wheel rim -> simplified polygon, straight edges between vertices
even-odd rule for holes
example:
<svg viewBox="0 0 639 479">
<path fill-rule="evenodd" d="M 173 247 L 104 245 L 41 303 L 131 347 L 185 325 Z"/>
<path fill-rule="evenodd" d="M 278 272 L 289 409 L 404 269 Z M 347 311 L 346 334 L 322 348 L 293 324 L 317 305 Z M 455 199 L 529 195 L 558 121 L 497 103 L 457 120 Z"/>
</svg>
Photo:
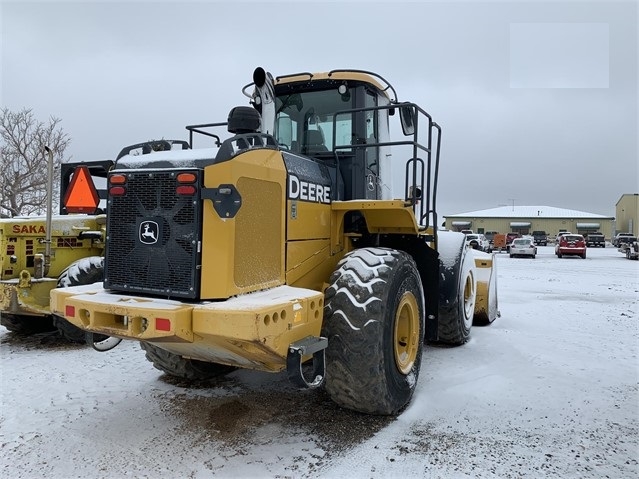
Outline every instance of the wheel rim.
<svg viewBox="0 0 639 479">
<path fill-rule="evenodd" d="M 472 274 L 468 274 L 465 280 L 463 297 L 464 305 L 464 309 L 465 319 L 468 321 L 472 317 L 474 313 L 475 293 L 474 289 L 475 287 Z"/>
<path fill-rule="evenodd" d="M 399 371 L 405 375 L 409 373 L 413 367 L 418 353 L 419 329 L 419 310 L 415 296 L 409 292 L 405 292 L 401 298 L 395 316 L 394 345 L 394 353 L 396 365 Z"/>
</svg>

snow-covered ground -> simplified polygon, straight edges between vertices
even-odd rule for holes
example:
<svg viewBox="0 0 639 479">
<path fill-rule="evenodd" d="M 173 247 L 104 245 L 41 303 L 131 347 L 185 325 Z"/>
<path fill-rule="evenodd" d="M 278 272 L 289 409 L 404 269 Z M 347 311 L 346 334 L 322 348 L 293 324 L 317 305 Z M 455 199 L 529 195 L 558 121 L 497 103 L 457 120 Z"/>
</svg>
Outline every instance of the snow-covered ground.
<svg viewBox="0 0 639 479">
<path fill-rule="evenodd" d="M 541 247 L 537 259 L 511 259 L 505 254 L 497 254 L 501 318 L 489 327 L 474 328 L 469 344 L 456 348 L 427 347 L 424 355 L 419 383 L 411 405 L 397 418 L 370 417 L 338 409 L 321 391 L 296 391 L 284 376 L 240 370 L 213 384 L 187 385 L 167 378 L 146 361 L 137 343 L 125 342 L 110 352 L 99 353 L 87 347 L 68 345 L 51 334 L 25 338 L 0 330 L 1 369 L 0 476 L 7 478 L 202 478 L 207 477 L 328 478 L 518 478 L 522 477 L 625 478 L 639 477 L 638 311 L 639 305 L 639 261 L 627 261 L 615 248 L 589 249 L 586 261 L 576 257 L 556 258 L 551 247 Z"/>
</svg>

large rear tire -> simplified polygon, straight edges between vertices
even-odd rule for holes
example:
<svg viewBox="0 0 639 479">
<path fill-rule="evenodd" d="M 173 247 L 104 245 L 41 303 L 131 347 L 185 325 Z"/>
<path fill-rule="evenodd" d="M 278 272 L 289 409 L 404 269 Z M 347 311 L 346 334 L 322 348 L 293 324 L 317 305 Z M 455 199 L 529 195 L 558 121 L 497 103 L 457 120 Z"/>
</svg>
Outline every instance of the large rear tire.
<svg viewBox="0 0 639 479">
<path fill-rule="evenodd" d="M 191 359 L 184 358 L 177 354 L 172 353 L 147 342 L 141 342 L 140 346 L 145 351 L 145 355 L 148 360 L 153 363 L 155 368 L 171 376 L 188 380 L 208 380 L 235 371 L 235 367 Z"/>
<path fill-rule="evenodd" d="M 53 323 L 50 315 L 42 316 L 16 315 L 17 314 L 2 313 L 0 316 L 0 325 L 4 326 L 6 329 L 17 334 L 25 335 L 29 335 L 46 332 L 55 331 L 56 329 Z"/>
<path fill-rule="evenodd" d="M 62 288 L 90 284 L 103 281 L 104 273 L 104 261 L 102 257 L 95 256 L 81 259 L 71 264 L 62 272 L 58 278 L 57 287 Z M 63 318 L 58 316 L 53 316 L 53 324 L 64 338 L 71 342 L 78 343 L 86 343 L 86 332 Z M 98 341 L 109 338 L 103 335 L 96 335 L 95 340 Z"/>
<path fill-rule="evenodd" d="M 369 414 L 388 415 L 396 414 L 406 407 L 414 392 L 419 373 L 424 339 L 424 291 L 419 273 L 412 257 L 404 252 L 386 248 L 362 248 L 347 254 L 341 261 L 338 268 L 331 276 L 326 294 L 322 335 L 329 339 L 326 354 L 326 390 L 333 401 L 342 407 Z"/>
</svg>

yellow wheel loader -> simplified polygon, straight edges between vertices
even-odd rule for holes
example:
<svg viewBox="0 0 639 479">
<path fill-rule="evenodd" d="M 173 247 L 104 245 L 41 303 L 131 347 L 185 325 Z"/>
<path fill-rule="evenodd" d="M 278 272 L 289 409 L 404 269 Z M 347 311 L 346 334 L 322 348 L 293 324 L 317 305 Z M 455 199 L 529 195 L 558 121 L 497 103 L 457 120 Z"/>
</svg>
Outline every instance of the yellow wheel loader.
<svg viewBox="0 0 639 479">
<path fill-rule="evenodd" d="M 105 189 L 97 189 L 92 178 L 101 178 L 106 182 L 107 171 L 113 164 L 113 160 L 61 164 L 60 192 L 62 201 L 59 214 L 52 215 L 52 170 L 49 174 L 47 216 L 26 216 L 0 219 L 0 324 L 11 331 L 24 334 L 59 330 L 68 340 L 85 343 L 85 332 L 60 317 L 52 317 L 49 311 L 49 292 L 56 287 L 63 287 L 102 281 L 104 238 L 106 216 L 99 212 L 100 194 L 104 195 Z M 50 165 L 52 162 L 52 152 L 47 150 Z"/>
<path fill-rule="evenodd" d="M 148 359 L 167 374 L 190 379 L 208 379 L 240 367 L 274 373 L 285 371 L 295 384 L 308 388 L 323 387 L 339 406 L 369 414 L 395 415 L 408 405 L 416 386 L 425 342 L 459 345 L 467 342 L 473 323 L 490 324 L 498 315 L 494 256 L 466 248 L 463 234 L 438 230 L 436 209 L 441 129 L 426 111 L 413 102 L 399 102 L 394 88 L 382 76 L 363 70 L 335 70 L 323 73 L 299 73 L 275 77 L 258 67 L 242 91 L 249 99 L 249 106 L 233 107 L 226 122 L 189 125 L 189 147 L 120 156 L 108 177 L 106 254 L 104 284 L 55 289 L 51 293 L 51 311 L 90 333 L 111 336 L 110 348 L 123 338 L 140 341 Z M 208 146 L 194 148 L 194 135 L 204 134 Z"/>
</svg>

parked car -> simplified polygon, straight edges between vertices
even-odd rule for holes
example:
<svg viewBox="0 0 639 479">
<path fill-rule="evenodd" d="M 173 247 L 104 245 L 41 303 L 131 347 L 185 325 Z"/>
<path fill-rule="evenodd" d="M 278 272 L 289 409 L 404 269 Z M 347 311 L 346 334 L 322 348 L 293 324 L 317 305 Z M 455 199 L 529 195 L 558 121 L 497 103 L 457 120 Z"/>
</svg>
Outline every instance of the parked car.
<svg viewBox="0 0 639 479">
<path fill-rule="evenodd" d="M 627 259 L 630 259 L 639 260 L 639 243 L 636 239 L 632 243 L 628 242 L 624 243 L 625 253 Z"/>
<path fill-rule="evenodd" d="M 514 239 L 519 238 L 521 238 L 522 234 L 515 232 L 510 232 L 506 234 L 506 250 L 509 251 L 510 246 Z"/>
<path fill-rule="evenodd" d="M 558 252 L 558 246 L 562 235 L 569 235 L 573 233 L 565 231 L 560 231 L 557 235 L 554 241 L 555 247 L 555 253 L 557 256 Z"/>
<path fill-rule="evenodd" d="M 633 236 L 624 236 L 619 238 L 618 243 L 618 251 L 624 254 L 627 254 L 628 250 L 632 248 L 633 243 L 637 241 L 637 237 Z"/>
<path fill-rule="evenodd" d="M 528 237 L 515 238 L 510 246 L 509 254 L 511 258 L 518 256 L 524 256 L 531 257 L 534 259 L 536 258 L 537 248 L 534 238 L 530 236 L 526 236 Z"/>
<path fill-rule="evenodd" d="M 593 247 L 605 247 L 605 237 L 602 233 L 598 232 L 594 232 L 596 233 L 589 233 L 586 237 L 586 246 L 588 247 L 592 246 Z"/>
<path fill-rule="evenodd" d="M 466 242 L 471 248 L 482 251 L 487 252 L 491 252 L 492 250 L 491 246 L 489 242 L 483 234 L 466 234 Z"/>
<path fill-rule="evenodd" d="M 559 236 L 559 240 L 555 246 L 555 253 L 560 258 L 565 255 L 576 255 L 581 256 L 584 260 L 586 257 L 586 243 L 584 237 L 579 234 L 574 234 L 570 233 Z"/>
<path fill-rule="evenodd" d="M 613 246 L 618 248 L 620 247 L 622 243 L 631 242 L 635 240 L 637 240 L 632 233 L 618 233 L 612 240 L 612 244 Z M 631 238 L 635 238 L 636 239 L 629 239 Z"/>
<path fill-rule="evenodd" d="M 545 231 L 542 230 L 532 231 L 532 235 L 534 239 L 534 243 L 537 245 L 541 245 L 546 246 L 548 241 L 548 237 Z"/>
</svg>

